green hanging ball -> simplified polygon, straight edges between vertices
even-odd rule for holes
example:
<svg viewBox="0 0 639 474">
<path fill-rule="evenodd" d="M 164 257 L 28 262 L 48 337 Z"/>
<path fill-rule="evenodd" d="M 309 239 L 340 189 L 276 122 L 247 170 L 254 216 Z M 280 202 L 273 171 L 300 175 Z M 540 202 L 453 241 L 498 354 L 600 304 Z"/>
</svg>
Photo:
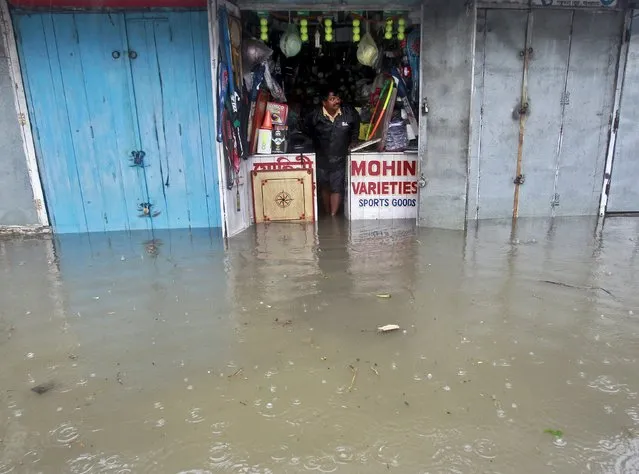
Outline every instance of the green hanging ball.
<svg viewBox="0 0 639 474">
<path fill-rule="evenodd" d="M 397 29 L 398 33 L 405 33 L 405 27 L 403 26 L 399 26 Z"/>
<path fill-rule="evenodd" d="M 324 22 L 326 27 L 330 27 L 332 24 L 332 20 L 330 18 L 326 18 Z"/>
<path fill-rule="evenodd" d="M 262 33 L 261 36 L 261 40 L 265 42 L 268 40 L 268 34 L 266 33 Z"/>
<path fill-rule="evenodd" d="M 359 42 L 360 40 L 360 35 L 358 34 L 354 34 L 353 37 L 353 42 Z"/>
<path fill-rule="evenodd" d="M 327 42 L 331 42 L 333 39 L 333 35 L 331 34 L 327 34 L 325 35 L 325 39 Z"/>
<path fill-rule="evenodd" d="M 406 24 L 406 20 L 403 18 L 399 18 L 398 23 L 401 26 L 405 26 Z"/>
<path fill-rule="evenodd" d="M 386 31 L 385 35 L 385 39 L 389 40 L 392 39 L 392 31 Z"/>
<path fill-rule="evenodd" d="M 385 32 L 392 32 L 393 28 L 393 26 L 387 24 L 385 28 Z"/>
<path fill-rule="evenodd" d="M 332 34 L 333 30 L 332 31 L 332 27 L 328 26 L 325 29 L 325 34 Z"/>
<path fill-rule="evenodd" d="M 399 39 L 400 41 L 405 39 L 405 34 L 403 32 L 399 32 L 401 33 L 398 33 L 397 37 L 398 41 Z"/>
<path fill-rule="evenodd" d="M 391 25 L 393 24 L 393 20 L 390 18 L 386 20 L 386 25 Z"/>
<path fill-rule="evenodd" d="M 309 38 L 307 33 L 302 33 L 301 36 L 301 40 L 304 42 L 308 41 Z"/>
<path fill-rule="evenodd" d="M 261 18 L 260 21 L 260 25 L 263 26 L 267 26 L 268 24 L 268 19 L 266 18 Z"/>
<path fill-rule="evenodd" d="M 352 31 L 354 35 L 356 34 L 360 34 L 360 28 L 358 26 L 354 26 L 352 30 Z"/>
<path fill-rule="evenodd" d="M 307 34 L 308 32 L 308 27 L 306 26 L 301 26 L 300 31 L 301 34 Z"/>
<path fill-rule="evenodd" d="M 261 28 L 261 33 L 263 34 L 268 33 L 268 27 L 267 25 L 263 25 L 259 28 Z"/>
<path fill-rule="evenodd" d="M 300 24 L 302 27 L 306 27 L 308 24 L 308 20 L 306 19 L 301 19 Z"/>
<path fill-rule="evenodd" d="M 360 25 L 360 21 L 359 19 L 355 19 L 352 21 L 352 25 L 355 27 L 359 27 Z"/>
</svg>

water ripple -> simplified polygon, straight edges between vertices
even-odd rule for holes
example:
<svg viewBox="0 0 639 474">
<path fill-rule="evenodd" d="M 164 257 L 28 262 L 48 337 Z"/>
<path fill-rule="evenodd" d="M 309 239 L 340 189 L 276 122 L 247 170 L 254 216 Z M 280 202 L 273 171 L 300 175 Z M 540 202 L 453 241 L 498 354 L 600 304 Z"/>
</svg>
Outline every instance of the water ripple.
<svg viewBox="0 0 639 474">
<path fill-rule="evenodd" d="M 50 436 L 54 438 L 57 443 L 67 446 L 71 444 L 78 439 L 79 435 L 79 430 L 70 424 L 65 422 L 60 425 L 54 429 L 50 431 Z"/>
<path fill-rule="evenodd" d="M 185 421 L 192 424 L 198 424 L 206 420 L 205 419 L 202 415 L 201 412 L 201 408 L 194 408 L 189 411 L 189 417 L 187 417 Z"/>
<path fill-rule="evenodd" d="M 588 385 L 589 387 L 600 391 L 604 393 L 608 393 L 610 394 L 619 392 L 628 386 L 624 384 L 615 383 L 609 376 L 602 375 L 591 381 Z"/>
<path fill-rule="evenodd" d="M 108 456 L 103 453 L 95 454 L 85 453 L 72 460 L 68 461 L 69 471 L 73 474 L 90 474 L 97 473 L 120 474 L 129 474 L 133 472 L 133 466 L 123 461 L 119 455 L 114 455 Z"/>
</svg>

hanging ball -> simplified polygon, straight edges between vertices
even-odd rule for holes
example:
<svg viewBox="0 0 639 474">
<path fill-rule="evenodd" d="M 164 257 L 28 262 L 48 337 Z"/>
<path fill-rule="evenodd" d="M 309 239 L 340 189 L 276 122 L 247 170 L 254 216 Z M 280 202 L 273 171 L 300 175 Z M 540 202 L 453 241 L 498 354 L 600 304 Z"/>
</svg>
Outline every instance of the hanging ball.
<svg viewBox="0 0 639 474">
<path fill-rule="evenodd" d="M 325 34 L 332 34 L 333 30 L 331 26 L 327 26 L 325 29 Z"/>
<path fill-rule="evenodd" d="M 327 34 L 325 35 L 325 39 L 327 42 L 331 42 L 333 39 L 333 35 L 331 34 Z"/>
<path fill-rule="evenodd" d="M 308 24 L 308 20 L 306 19 L 302 19 L 300 20 L 300 24 L 302 27 L 306 27 Z"/>
<path fill-rule="evenodd" d="M 354 34 L 359 34 L 360 32 L 360 28 L 358 26 L 354 26 L 352 30 L 353 34 L 356 35 Z"/>
<path fill-rule="evenodd" d="M 265 42 L 268 40 L 268 34 L 266 33 L 262 33 L 261 36 L 261 40 Z"/>
<path fill-rule="evenodd" d="M 386 24 L 388 25 L 392 25 L 393 24 L 393 20 L 394 19 L 390 18 L 386 20 Z"/>
<path fill-rule="evenodd" d="M 385 39 L 389 40 L 392 39 L 392 32 L 386 31 L 385 35 Z"/>
<path fill-rule="evenodd" d="M 260 18 L 260 24 L 261 26 L 265 26 L 268 25 L 268 19 L 266 18 Z"/>
<path fill-rule="evenodd" d="M 325 19 L 324 22 L 326 27 L 330 27 L 332 24 L 332 20 L 329 18 Z"/>
<path fill-rule="evenodd" d="M 358 34 L 354 34 L 353 37 L 353 42 L 359 42 L 360 40 L 360 35 Z"/>
<path fill-rule="evenodd" d="M 359 19 L 355 19 L 352 21 L 352 25 L 355 27 L 359 27 L 360 25 L 360 21 Z"/>
<path fill-rule="evenodd" d="M 301 26 L 300 31 L 301 34 L 308 34 L 308 27 L 306 26 Z"/>
<path fill-rule="evenodd" d="M 397 36 L 397 39 L 400 40 L 400 41 L 405 39 L 405 34 L 403 32 L 399 32 Z"/>
<path fill-rule="evenodd" d="M 309 38 L 307 33 L 302 32 L 301 35 L 301 39 L 303 42 L 307 42 Z"/>
<path fill-rule="evenodd" d="M 405 31 L 405 27 L 403 26 L 399 26 L 397 29 L 398 33 L 404 33 Z"/>
<path fill-rule="evenodd" d="M 398 23 L 401 26 L 405 26 L 406 24 L 406 20 L 403 18 L 399 18 Z"/>
</svg>

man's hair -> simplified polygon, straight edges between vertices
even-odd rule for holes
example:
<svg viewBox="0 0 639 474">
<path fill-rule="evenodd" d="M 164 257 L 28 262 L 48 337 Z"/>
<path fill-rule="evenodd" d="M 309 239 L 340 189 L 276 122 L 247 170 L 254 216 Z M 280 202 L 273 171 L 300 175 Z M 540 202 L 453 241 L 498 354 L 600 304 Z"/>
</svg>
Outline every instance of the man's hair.
<svg viewBox="0 0 639 474">
<path fill-rule="evenodd" d="M 323 101 L 327 100 L 330 94 L 334 95 L 339 96 L 338 89 L 335 87 L 328 85 L 323 85 L 319 90 L 319 96 L 321 101 Z"/>
</svg>

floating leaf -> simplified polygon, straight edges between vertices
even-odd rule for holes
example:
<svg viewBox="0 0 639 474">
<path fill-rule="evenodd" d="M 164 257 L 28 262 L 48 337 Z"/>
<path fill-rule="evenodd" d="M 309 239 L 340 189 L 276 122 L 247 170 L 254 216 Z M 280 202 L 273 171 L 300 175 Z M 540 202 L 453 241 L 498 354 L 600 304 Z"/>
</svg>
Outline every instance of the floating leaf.
<svg viewBox="0 0 639 474">
<path fill-rule="evenodd" d="M 398 330 L 400 329 L 400 326 L 395 324 L 389 324 L 387 325 L 378 327 L 377 330 L 382 333 Z"/>
<path fill-rule="evenodd" d="M 561 438 L 563 437 L 563 433 L 561 430 L 547 429 L 543 431 L 545 432 L 544 433 L 550 434 L 556 438 Z"/>
<path fill-rule="evenodd" d="M 391 298 L 391 295 L 389 294 L 378 294 L 376 295 L 378 298 L 387 299 Z"/>
</svg>

